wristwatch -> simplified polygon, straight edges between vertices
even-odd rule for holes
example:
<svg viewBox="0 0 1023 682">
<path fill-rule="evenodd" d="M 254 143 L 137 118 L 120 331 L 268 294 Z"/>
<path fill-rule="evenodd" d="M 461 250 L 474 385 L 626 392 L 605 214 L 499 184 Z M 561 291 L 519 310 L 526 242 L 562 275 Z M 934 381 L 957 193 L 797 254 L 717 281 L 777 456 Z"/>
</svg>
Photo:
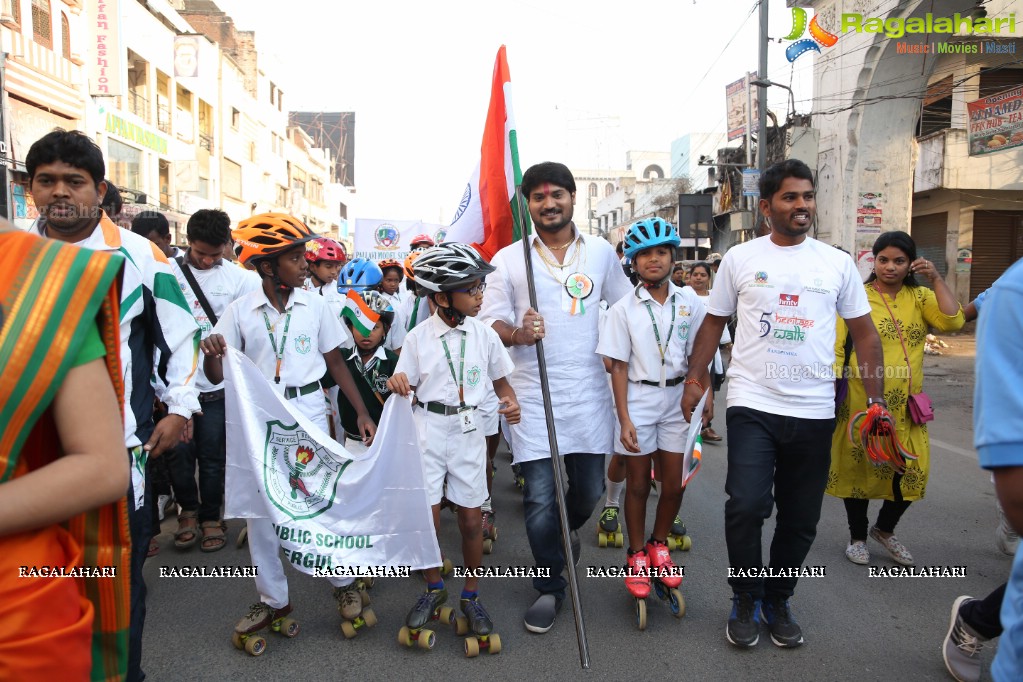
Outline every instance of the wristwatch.
<svg viewBox="0 0 1023 682">
<path fill-rule="evenodd" d="M 879 404 L 885 408 L 887 408 L 887 404 L 885 399 L 881 398 L 868 398 L 867 403 L 868 408 L 874 404 Z"/>
</svg>

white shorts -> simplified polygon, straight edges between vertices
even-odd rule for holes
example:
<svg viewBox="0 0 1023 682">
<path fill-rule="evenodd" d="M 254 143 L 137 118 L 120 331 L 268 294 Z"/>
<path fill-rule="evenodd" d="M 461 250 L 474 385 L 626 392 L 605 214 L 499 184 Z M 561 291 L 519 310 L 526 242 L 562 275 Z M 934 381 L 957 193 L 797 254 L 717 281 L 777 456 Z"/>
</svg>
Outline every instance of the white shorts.
<svg viewBox="0 0 1023 682">
<path fill-rule="evenodd" d="M 426 488 L 431 505 L 439 504 L 444 495 L 445 480 L 447 484 L 446 498 L 455 504 L 469 508 L 480 507 L 488 495 L 485 476 L 486 460 L 485 436 L 480 427 L 479 416 L 475 414 L 477 430 L 469 433 L 462 433 L 460 417 L 454 415 L 448 416 L 427 412 L 423 407 L 415 407 L 414 413 L 419 439 Z"/>
<path fill-rule="evenodd" d="M 484 436 L 489 436 L 496 435 L 499 431 L 499 416 L 497 410 L 501 407 L 496 393 L 490 392 L 484 400 L 478 407 L 475 413 L 475 417 L 479 430 L 481 430 Z"/>
<path fill-rule="evenodd" d="M 628 390 L 628 403 L 629 415 L 636 430 L 640 453 L 627 453 L 620 440 L 621 427 L 616 418 L 615 423 L 615 452 L 624 455 L 650 455 L 659 449 L 670 452 L 683 453 L 689 425 L 683 418 L 681 408 L 681 399 L 684 387 L 683 383 L 663 388 L 629 381 Z"/>
</svg>

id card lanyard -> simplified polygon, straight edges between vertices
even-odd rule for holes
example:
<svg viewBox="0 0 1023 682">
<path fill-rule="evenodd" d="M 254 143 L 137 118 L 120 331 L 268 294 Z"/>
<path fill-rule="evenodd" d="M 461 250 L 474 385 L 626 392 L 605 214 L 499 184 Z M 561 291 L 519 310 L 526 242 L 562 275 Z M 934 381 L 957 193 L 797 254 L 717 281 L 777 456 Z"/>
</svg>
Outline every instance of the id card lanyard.
<svg viewBox="0 0 1023 682">
<path fill-rule="evenodd" d="M 671 306 L 671 321 L 666 339 L 666 343 L 662 346 L 658 328 L 655 317 L 652 311 L 652 307 L 650 301 L 645 301 L 645 306 L 651 320 L 661 362 L 659 387 L 666 388 L 666 355 L 667 347 L 671 340 L 675 322 L 675 307 L 672 300 L 668 302 Z"/>
<path fill-rule="evenodd" d="M 274 333 L 274 326 L 272 326 L 265 311 L 263 313 L 266 328 L 275 354 L 276 362 L 274 382 L 280 384 L 280 375 L 282 362 L 285 349 L 288 331 L 290 325 L 291 313 L 291 308 L 286 313 L 285 323 L 280 346 L 277 345 Z"/>
<path fill-rule="evenodd" d="M 466 343 L 466 333 L 462 332 L 461 338 L 459 371 L 456 377 L 455 370 L 449 349 L 445 339 L 441 338 L 442 345 L 451 375 L 457 386 L 459 395 L 460 407 L 465 407 L 463 384 L 464 358 Z"/>
</svg>

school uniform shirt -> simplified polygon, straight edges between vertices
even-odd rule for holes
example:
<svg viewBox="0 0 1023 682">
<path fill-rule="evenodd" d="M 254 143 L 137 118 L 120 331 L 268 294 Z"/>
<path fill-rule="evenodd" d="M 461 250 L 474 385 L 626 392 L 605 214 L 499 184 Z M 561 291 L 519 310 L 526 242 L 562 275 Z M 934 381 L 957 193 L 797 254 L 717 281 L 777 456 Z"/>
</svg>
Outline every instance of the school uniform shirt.
<svg viewBox="0 0 1023 682">
<path fill-rule="evenodd" d="M 548 266 L 538 255 L 535 235 L 530 236 L 530 254 L 539 309 L 546 331 L 544 342 L 549 388 L 554 407 L 559 453 L 608 453 L 612 451 L 614 421 L 611 394 L 602 359 L 595 353 L 598 340 L 599 304 L 602 299 L 612 304 L 633 291 L 612 246 L 601 238 L 580 234 L 573 229 L 576 241 L 567 248 L 564 261 L 569 266 L 559 269 Z M 550 451 L 535 347 L 515 345 L 508 349 L 516 368 L 508 377 L 521 408 L 520 424 L 509 425 L 515 462 L 549 458 Z M 491 262 L 497 270 L 487 277 L 487 286 L 479 319 L 487 325 L 499 320 L 513 326 L 519 326 L 526 311 L 530 307 L 522 244 L 515 243 L 499 251 Z M 565 287 L 566 278 L 577 273 L 585 274 L 592 284 L 591 294 L 573 307 Z M 556 262 L 553 255 L 539 242 L 549 261 Z"/>
<path fill-rule="evenodd" d="M 837 315 L 849 319 L 870 314 L 870 307 L 856 266 L 848 254 L 808 237 L 796 246 L 780 247 L 765 236 L 730 248 L 720 266 L 707 308 L 710 314 L 727 317 L 737 312 L 737 328 L 728 375 L 727 407 L 742 406 L 769 413 L 811 419 L 834 418 L 834 348 Z"/>
<path fill-rule="evenodd" d="M 183 267 L 188 267 L 218 320 L 222 317 L 230 303 L 248 293 L 260 289 L 261 283 L 258 275 L 251 271 L 241 270 L 222 260 L 209 269 L 198 269 L 188 265 L 186 252 L 181 252 L 185 259 L 184 266 L 176 260 L 169 261 L 187 305 L 198 325 L 203 339 L 207 338 L 213 331 L 213 326 L 186 277 L 183 272 Z M 198 363 L 196 379 L 196 386 L 200 393 L 214 392 L 223 388 L 223 383 L 214 385 L 206 378 L 202 363 Z"/>
<path fill-rule="evenodd" d="M 393 320 L 389 331 L 385 339 L 384 346 L 387 350 L 396 351 L 402 347 L 407 332 L 405 315 L 406 311 L 403 298 L 398 295 L 402 292 L 391 295 L 382 293 L 382 296 L 390 303 L 394 313 Z"/>
<path fill-rule="evenodd" d="M 406 333 L 407 333 L 430 317 L 431 315 L 427 296 L 419 297 L 411 294 L 411 291 L 402 304 L 402 316 Z"/>
<path fill-rule="evenodd" d="M 665 352 L 663 378 L 668 380 L 683 377 L 688 373 L 688 357 L 692 351 L 694 339 L 706 313 L 694 292 L 677 288 L 668 281 L 668 296 L 663 305 L 655 301 L 644 286 L 637 287 L 634 294 L 625 296 L 611 307 L 596 350 L 597 354 L 628 363 L 628 377 L 631 382 L 650 381 L 659 382 L 662 377 L 661 351 Z M 656 325 L 656 334 L 651 314 Z"/>
<path fill-rule="evenodd" d="M 302 387 L 322 379 L 327 369 L 323 354 L 341 346 L 344 336 L 339 322 L 330 310 L 323 298 L 314 293 L 300 289 L 293 290 L 284 313 L 278 312 L 267 298 L 264 290 L 260 289 L 243 296 L 230 304 L 212 332 L 224 336 L 226 343 L 244 353 L 260 370 L 274 388 L 283 394 L 286 387 Z M 284 344 L 279 384 L 274 382 L 277 356 L 273 345 Z M 318 390 L 311 395 L 316 396 L 321 412 L 325 401 Z"/>
<path fill-rule="evenodd" d="M 488 379 L 493 380 L 508 376 L 514 368 L 512 361 L 496 332 L 472 317 L 468 317 L 457 327 L 451 328 L 436 313 L 408 333 L 394 373 L 405 373 L 411 386 L 416 387 L 416 397 L 421 402 L 437 402 L 450 406 L 457 406 L 461 403 L 456 378 L 461 374 L 465 405 L 478 406 L 486 399 Z M 450 366 L 444 349 L 445 342 L 450 356 Z M 464 357 L 461 353 L 463 336 L 465 341 Z"/>
<path fill-rule="evenodd" d="M 130 449 L 148 441 L 155 427 L 152 415 L 156 389 L 151 379 L 155 376 L 162 384 L 159 399 L 168 406 L 168 412 L 188 419 L 200 409 L 195 385 L 200 331 L 183 297 L 168 260 L 161 250 L 150 240 L 118 227 L 105 214 L 89 237 L 74 244 L 79 247 L 122 254 L 125 262 L 120 282 L 121 299 L 120 322 L 120 352 L 125 394 L 125 444 Z M 45 238 L 45 224 L 40 220 L 35 229 Z"/>
</svg>

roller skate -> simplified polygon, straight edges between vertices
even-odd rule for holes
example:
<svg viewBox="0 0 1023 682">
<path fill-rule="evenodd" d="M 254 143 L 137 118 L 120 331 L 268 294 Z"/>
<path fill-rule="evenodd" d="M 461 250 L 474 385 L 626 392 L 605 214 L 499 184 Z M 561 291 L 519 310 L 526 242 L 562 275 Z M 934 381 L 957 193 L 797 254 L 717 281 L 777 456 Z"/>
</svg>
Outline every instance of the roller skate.
<svg viewBox="0 0 1023 682">
<path fill-rule="evenodd" d="M 366 592 L 362 579 L 358 579 L 349 585 L 335 588 L 333 594 L 338 603 L 338 611 L 342 618 L 340 629 L 347 640 L 356 636 L 358 630 L 364 627 L 372 627 L 377 623 L 377 619 L 372 609 L 365 608 L 370 602 L 369 596 Z"/>
<path fill-rule="evenodd" d="M 281 609 L 276 609 L 259 601 L 251 606 L 248 614 L 236 624 L 232 638 L 232 642 L 236 649 L 243 650 L 253 656 L 260 656 L 266 651 L 266 639 L 256 633 L 266 628 L 290 638 L 294 637 L 299 633 L 300 627 L 297 621 L 287 617 L 292 610 L 290 603 Z"/>
<path fill-rule="evenodd" d="M 635 598 L 637 626 L 639 630 L 644 630 L 646 626 L 646 604 L 645 599 L 649 596 L 651 583 L 649 575 L 650 567 L 650 562 L 645 550 L 641 550 L 635 553 L 628 555 L 626 567 L 627 574 L 625 578 L 625 584 L 631 596 Z"/>
<path fill-rule="evenodd" d="M 511 468 L 513 473 L 515 485 L 523 492 L 525 491 L 526 482 L 524 477 L 521 472 L 521 468 L 519 464 L 512 463 Z"/>
<path fill-rule="evenodd" d="M 497 528 L 494 523 L 495 515 L 493 511 L 482 511 L 483 548 L 483 553 L 488 555 L 492 553 L 493 548 L 493 544 L 496 540 L 498 536 Z"/>
<path fill-rule="evenodd" d="M 619 508 L 612 506 L 606 506 L 600 515 L 598 529 L 598 545 L 601 547 L 613 546 L 619 548 L 623 547 L 624 541 L 624 536 L 620 529 L 620 525 L 618 520 L 619 512 Z"/>
<path fill-rule="evenodd" d="M 442 564 L 439 568 L 442 577 L 448 576 L 453 570 L 453 563 L 450 559 L 442 557 Z M 427 579 L 424 571 L 420 569 L 419 574 L 420 578 L 426 581 Z"/>
<path fill-rule="evenodd" d="M 652 575 L 652 582 L 655 594 L 660 599 L 667 602 L 672 613 L 677 619 L 685 616 L 685 602 L 679 589 L 682 579 L 680 572 L 676 575 L 677 569 L 672 562 L 666 545 L 658 542 L 648 542 L 645 549 L 649 555 Z"/>
<path fill-rule="evenodd" d="M 691 537 L 687 535 L 687 530 L 685 525 L 677 514 L 673 522 L 667 538 L 667 545 L 670 550 L 679 549 L 683 551 L 687 551 L 691 549 L 692 543 Z"/>
<path fill-rule="evenodd" d="M 498 654 L 501 650 L 501 640 L 499 634 L 493 633 L 493 624 L 487 612 L 479 601 L 477 596 L 471 599 L 461 598 L 460 603 L 460 608 L 464 616 L 456 619 L 456 632 L 461 635 L 471 631 L 471 636 L 465 638 L 464 647 L 466 657 L 472 658 L 478 656 L 481 650 L 488 650 L 490 654 Z"/>
<path fill-rule="evenodd" d="M 424 627 L 434 620 L 449 624 L 455 624 L 454 612 L 452 608 L 444 605 L 448 595 L 446 589 L 430 590 L 420 596 L 406 618 L 406 624 L 398 632 L 398 643 L 411 648 L 414 643 L 420 648 L 429 650 L 433 648 L 435 641 L 435 632 Z M 467 624 L 462 626 L 467 632 Z"/>
</svg>

